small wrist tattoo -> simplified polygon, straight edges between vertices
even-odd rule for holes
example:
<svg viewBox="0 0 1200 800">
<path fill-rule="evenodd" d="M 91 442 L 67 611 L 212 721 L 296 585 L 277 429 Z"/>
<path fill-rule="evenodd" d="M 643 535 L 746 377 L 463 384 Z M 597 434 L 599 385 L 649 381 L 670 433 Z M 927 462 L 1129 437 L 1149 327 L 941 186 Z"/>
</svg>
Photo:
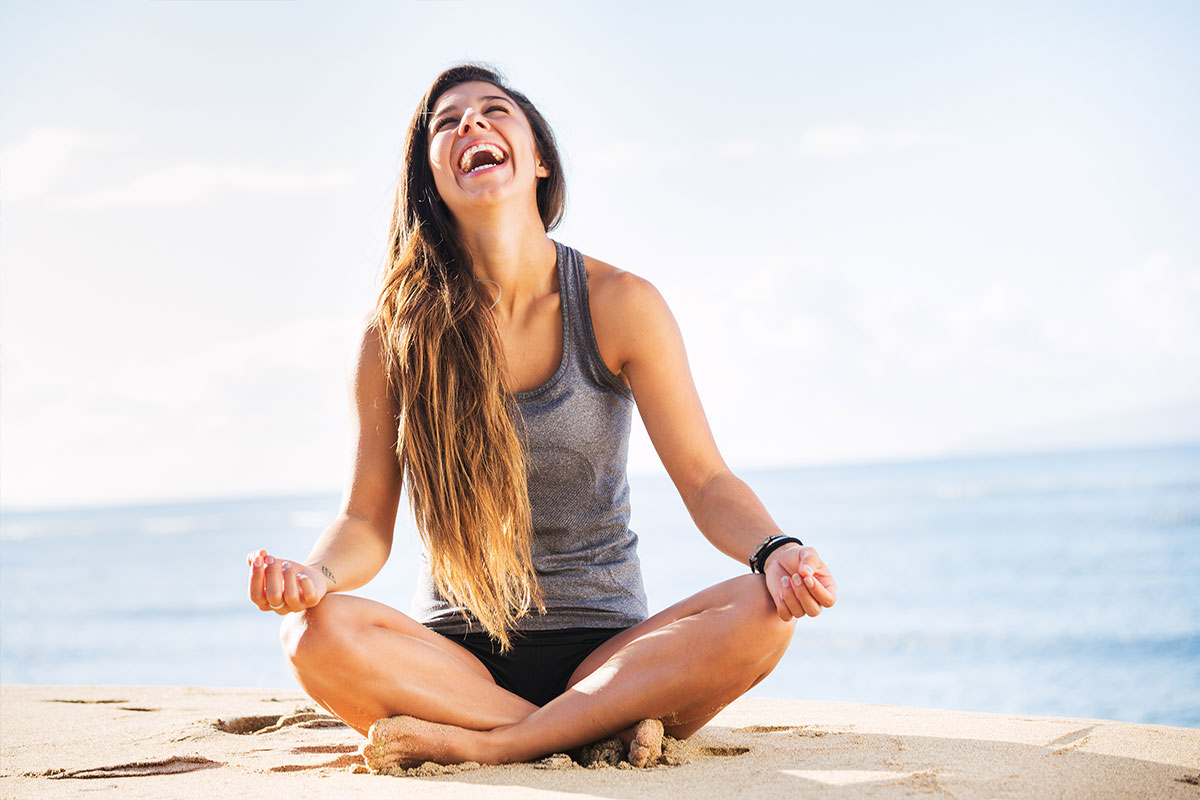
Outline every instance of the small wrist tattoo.
<svg viewBox="0 0 1200 800">
<path fill-rule="evenodd" d="M 322 573 L 328 580 L 331 584 L 336 584 L 336 580 L 332 572 L 326 566 L 322 565 L 320 568 Z"/>
</svg>

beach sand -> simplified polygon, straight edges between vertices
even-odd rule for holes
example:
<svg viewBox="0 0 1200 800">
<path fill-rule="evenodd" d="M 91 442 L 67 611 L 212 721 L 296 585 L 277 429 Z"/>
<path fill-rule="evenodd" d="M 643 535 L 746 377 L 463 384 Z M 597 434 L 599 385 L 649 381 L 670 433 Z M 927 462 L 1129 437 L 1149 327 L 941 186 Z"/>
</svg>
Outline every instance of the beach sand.
<svg viewBox="0 0 1200 800">
<path fill-rule="evenodd" d="M 668 747 L 661 765 L 644 770 L 607 766 L 581 767 L 564 754 L 527 764 L 445 770 L 431 766 L 400 777 L 363 774 L 359 735 L 322 713 L 298 690 L 143 687 L 11 686 L 0 687 L 0 796 L 5 799 L 114 796 L 133 798 L 204 797 L 468 798 L 752 798 L 1116 798 L 1200 798 L 1200 730 L 1099 720 L 965 712 L 865 704 L 744 698 L 729 707 L 683 746 Z"/>
</svg>

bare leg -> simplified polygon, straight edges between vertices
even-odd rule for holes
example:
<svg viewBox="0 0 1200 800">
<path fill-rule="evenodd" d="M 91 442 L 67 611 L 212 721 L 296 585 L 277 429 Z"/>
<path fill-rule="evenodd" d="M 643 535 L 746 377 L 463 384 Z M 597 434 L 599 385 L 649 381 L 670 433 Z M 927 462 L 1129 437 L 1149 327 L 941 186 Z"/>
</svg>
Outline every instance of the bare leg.
<svg viewBox="0 0 1200 800">
<path fill-rule="evenodd" d="M 785 652 L 795 623 L 780 621 L 760 575 L 747 575 L 710 587 L 608 641 L 582 663 L 573 678 L 574 684 L 562 695 L 518 721 L 488 730 L 473 730 L 406 716 L 377 722 L 364 753 L 373 767 L 424 761 L 502 763 L 525 760 L 603 739 L 646 719 L 661 719 L 671 735 L 685 739 L 771 671 Z"/>
<path fill-rule="evenodd" d="M 280 632 L 283 646 L 297 680 L 311 697 L 365 736 L 374 720 L 399 714 L 411 714 L 427 720 L 473 729 L 489 729 L 519 721 L 537 709 L 536 705 L 496 685 L 486 667 L 466 649 L 386 605 L 363 598 L 332 593 L 308 611 L 287 616 Z"/>
</svg>

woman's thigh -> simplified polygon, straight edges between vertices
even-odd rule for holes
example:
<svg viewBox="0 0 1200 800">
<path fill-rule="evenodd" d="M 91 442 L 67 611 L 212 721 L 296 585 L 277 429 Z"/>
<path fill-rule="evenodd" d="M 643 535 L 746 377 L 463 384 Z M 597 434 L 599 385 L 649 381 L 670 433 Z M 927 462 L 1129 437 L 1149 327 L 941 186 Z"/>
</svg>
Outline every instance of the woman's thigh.
<svg viewBox="0 0 1200 800">
<path fill-rule="evenodd" d="M 316 701 L 363 734 L 375 720 L 401 714 L 476 730 L 486 730 L 519 722 L 535 710 L 537 706 L 498 685 L 485 665 L 467 649 L 384 604 L 352 595 L 327 595 L 317 606 L 286 618 L 281 634 L 284 650 L 300 685 Z"/>
<path fill-rule="evenodd" d="M 608 640 L 595 650 L 581 663 L 572 676 L 569 686 L 573 686 L 597 669 L 630 643 L 680 620 L 703 612 L 718 611 L 743 611 L 748 619 L 760 620 L 768 630 L 779 626 L 781 638 L 790 637 L 790 624 L 778 619 L 773 602 L 766 590 L 761 575 L 742 575 L 706 588 L 657 613 Z M 738 644 L 735 637 L 730 637 L 730 647 Z M 716 646 L 718 642 L 708 642 L 709 646 Z"/>
<path fill-rule="evenodd" d="M 319 639 L 331 634 L 343 640 L 359 639 L 352 631 L 370 626 L 390 630 L 438 649 L 472 672 L 494 684 L 493 678 L 484 664 L 463 646 L 421 624 L 409 616 L 385 604 L 365 598 L 338 593 L 327 594 L 319 604 L 300 615 L 291 615 L 285 623 L 302 628 L 302 634 L 314 633 Z"/>
</svg>

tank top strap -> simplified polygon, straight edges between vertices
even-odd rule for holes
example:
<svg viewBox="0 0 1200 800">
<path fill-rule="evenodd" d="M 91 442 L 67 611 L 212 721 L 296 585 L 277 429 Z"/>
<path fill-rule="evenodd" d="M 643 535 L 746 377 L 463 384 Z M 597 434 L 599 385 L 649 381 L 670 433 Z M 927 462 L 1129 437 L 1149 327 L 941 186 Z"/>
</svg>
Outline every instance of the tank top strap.
<svg viewBox="0 0 1200 800">
<path fill-rule="evenodd" d="M 622 379 L 611 371 L 601 356 L 596 339 L 590 310 L 587 277 L 583 256 L 577 249 L 556 242 L 561 266 L 559 279 L 567 282 L 565 296 L 568 307 L 563 309 L 565 334 L 570 340 L 564 339 L 564 348 L 568 348 L 571 357 L 576 363 L 579 369 L 596 387 L 609 390 L 628 400 L 632 400 L 632 393 Z"/>
</svg>

